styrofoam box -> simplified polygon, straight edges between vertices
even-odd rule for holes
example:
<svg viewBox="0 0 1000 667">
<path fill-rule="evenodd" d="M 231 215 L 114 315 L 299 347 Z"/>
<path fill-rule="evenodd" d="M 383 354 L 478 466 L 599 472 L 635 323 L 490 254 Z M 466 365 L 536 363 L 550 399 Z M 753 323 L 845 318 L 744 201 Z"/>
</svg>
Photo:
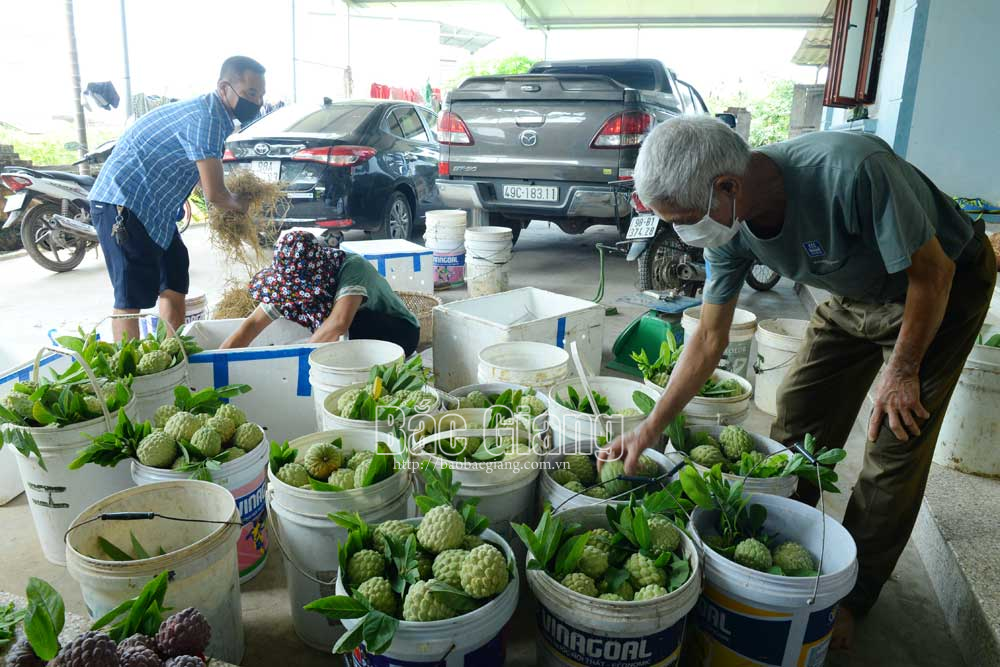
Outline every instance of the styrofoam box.
<svg viewBox="0 0 1000 667">
<path fill-rule="evenodd" d="M 434 290 L 433 277 L 433 251 L 417 244 L 401 239 L 355 241 L 343 242 L 340 246 L 343 250 L 361 255 L 370 262 L 387 281 L 395 291 L 406 291 L 433 294 Z"/>
<path fill-rule="evenodd" d="M 203 350 L 217 350 L 224 341 L 243 323 L 244 319 L 198 320 L 187 325 L 184 331 L 185 335 L 190 335 Z M 252 343 L 253 348 L 276 346 L 305 344 L 311 336 L 311 332 L 306 328 L 296 323 L 283 318 L 279 318 L 268 325 Z"/>
<path fill-rule="evenodd" d="M 604 307 L 592 302 L 530 287 L 498 294 L 443 304 L 433 310 L 433 351 L 435 382 L 438 387 L 448 390 L 476 383 L 479 352 L 486 347 L 496 343 L 512 341 L 532 341 L 553 344 L 567 349 L 571 341 L 575 341 L 588 374 L 598 375 L 601 366 L 603 343 Z"/>
</svg>

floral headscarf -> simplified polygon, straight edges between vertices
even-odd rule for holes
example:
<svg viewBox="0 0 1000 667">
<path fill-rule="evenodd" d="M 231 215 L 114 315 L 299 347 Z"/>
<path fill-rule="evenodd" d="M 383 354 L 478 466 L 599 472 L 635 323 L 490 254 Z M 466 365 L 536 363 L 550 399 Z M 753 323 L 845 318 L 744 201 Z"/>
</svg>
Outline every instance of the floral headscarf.
<svg viewBox="0 0 1000 667">
<path fill-rule="evenodd" d="M 271 304 L 279 310 L 285 318 L 303 325 L 314 332 L 331 313 L 335 300 L 338 276 L 345 259 L 345 252 L 334 248 L 326 247 L 311 233 L 295 231 L 285 234 L 278 242 L 271 267 L 261 270 L 254 276 L 249 285 L 249 294 L 255 301 Z"/>
</svg>

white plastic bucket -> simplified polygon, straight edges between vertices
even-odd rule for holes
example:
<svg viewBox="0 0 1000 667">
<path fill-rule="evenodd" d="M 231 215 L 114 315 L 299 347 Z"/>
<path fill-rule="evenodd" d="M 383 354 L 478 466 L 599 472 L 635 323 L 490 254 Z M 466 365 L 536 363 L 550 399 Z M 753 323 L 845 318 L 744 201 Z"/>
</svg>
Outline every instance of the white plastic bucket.
<svg viewBox="0 0 1000 667">
<path fill-rule="evenodd" d="M 593 441 L 569 443 L 564 450 L 550 453 L 545 459 L 546 468 L 539 474 L 538 495 L 538 510 L 540 515 L 548 504 L 556 511 L 560 511 L 584 507 L 610 504 L 608 500 L 595 498 L 581 494 L 578 495 L 554 481 L 550 476 L 550 472 L 558 469 L 560 463 L 568 454 L 592 454 L 597 449 Z M 650 448 L 642 453 L 657 464 L 662 475 L 668 472 L 684 459 L 676 452 L 665 454 Z M 614 502 L 626 502 L 628 497 L 616 499 Z"/>
<path fill-rule="evenodd" d="M 612 665 L 661 666 L 676 665 L 679 660 L 687 615 L 698 601 L 701 587 L 701 565 L 698 552 L 690 538 L 681 533 L 683 555 L 690 560 L 691 574 L 686 582 L 668 595 L 638 602 L 617 602 L 597 599 L 576 593 L 562 586 L 544 570 L 526 570 L 528 584 L 539 602 L 536 664 L 548 667 L 608 667 Z M 609 528 L 604 506 L 591 506 L 572 509 L 557 514 L 563 521 L 582 524 L 586 528 Z"/>
<path fill-rule="evenodd" d="M 777 414 L 776 398 L 778 390 L 795 356 L 802 345 L 809 322 L 805 320 L 789 319 L 769 319 L 760 322 L 756 331 L 757 351 L 757 359 L 754 365 L 755 378 L 754 401 L 757 407 L 764 412 L 773 416 Z"/>
<path fill-rule="evenodd" d="M 4 505 L 17 497 L 24 492 L 24 488 L 22 484 L 14 452 L 14 447 L 8 445 L 0 448 L 0 506 Z"/>
<path fill-rule="evenodd" d="M 996 444 L 1000 439 L 1000 423 L 996 417 L 1000 412 L 1000 349 L 976 344 L 967 359 L 944 418 L 933 458 L 935 462 L 967 473 L 992 477 L 1000 477 L 1000 449 Z"/>
<path fill-rule="evenodd" d="M 441 287 L 459 284 L 465 280 L 466 266 L 466 254 L 464 246 L 460 246 L 446 250 L 441 250 L 432 247 L 433 252 L 434 282 L 435 286 Z M 427 247 L 431 247 L 429 241 Z"/>
<path fill-rule="evenodd" d="M 156 410 L 160 406 L 174 403 L 174 388 L 186 383 L 188 378 L 188 362 L 185 357 L 174 366 L 164 371 L 152 375 L 138 376 L 134 378 L 132 388 L 135 397 L 137 417 L 139 421 L 152 421 Z"/>
<path fill-rule="evenodd" d="M 466 263 L 466 281 L 471 298 L 506 292 L 509 288 L 509 265 L 512 255 L 512 230 L 505 227 L 478 227 L 467 229 L 465 233 Z"/>
<path fill-rule="evenodd" d="M 552 433 L 553 446 L 560 450 L 568 443 L 584 440 L 595 440 L 599 437 L 606 437 L 610 440 L 637 427 L 646 416 L 642 414 L 627 417 L 597 416 L 573 411 L 560 404 L 556 397 L 567 398 L 567 387 L 573 387 L 581 397 L 586 397 L 578 378 L 555 384 L 549 392 L 549 427 Z M 661 392 L 635 381 L 611 377 L 589 377 L 588 382 L 592 390 L 605 396 L 613 409 L 636 408 L 632 397 L 634 392 L 638 391 L 657 401 Z"/>
<path fill-rule="evenodd" d="M 491 345 L 480 351 L 477 372 L 479 382 L 483 383 L 502 382 L 531 387 L 544 392 L 566 378 L 569 372 L 569 354 L 562 348 L 544 343 L 524 341 L 514 341 Z"/>
<path fill-rule="evenodd" d="M 499 382 L 489 382 L 461 387 L 448 393 L 448 397 L 459 399 L 464 398 L 474 391 L 479 391 L 488 395 L 494 394 L 499 395 L 507 390 L 527 392 L 530 388 L 522 385 Z M 541 431 L 548 431 L 548 409 L 549 398 L 546 394 L 536 390 L 535 395 L 546 407 L 546 412 L 531 420 L 531 427 Z"/>
<path fill-rule="evenodd" d="M 382 656 L 367 654 L 361 646 L 350 663 L 356 665 L 404 665 L 408 667 L 500 667 L 505 664 L 506 626 L 515 612 L 518 603 L 519 577 L 515 574 L 501 594 L 478 609 L 451 619 L 424 623 L 401 621 L 391 644 Z M 502 550 L 510 563 L 515 557 L 509 545 L 493 530 L 487 529 L 480 537 Z M 336 595 L 347 595 L 342 576 L 337 576 Z M 342 623 L 350 631 L 360 622 L 356 619 L 343 619 Z M 420 519 L 409 519 L 408 523 L 417 524 Z"/>
<path fill-rule="evenodd" d="M 793 475 L 784 477 L 762 478 L 746 478 L 728 473 L 723 473 L 723 477 L 731 484 L 743 480 L 745 493 L 774 495 L 785 497 L 791 497 L 797 486 L 797 477 Z M 788 452 L 784 445 L 765 436 L 754 433 L 750 433 L 756 450 L 766 454 L 779 454 L 784 453 L 790 458 L 794 456 L 794 452 Z M 717 440 L 724 427 L 720 426 L 696 426 L 693 430 L 706 432 Z M 668 441 L 666 452 L 678 456 L 684 456 L 674 448 L 672 441 Z M 709 469 L 692 461 L 691 463 L 703 474 L 707 473 Z"/>
<path fill-rule="evenodd" d="M 795 667 L 824 664 L 839 602 L 852 590 L 857 576 L 856 546 L 850 534 L 837 521 L 814 508 L 794 500 L 771 495 L 755 495 L 750 502 L 767 508 L 766 532 L 803 544 L 815 558 L 821 555 L 825 528 L 825 545 L 815 602 L 810 606 L 816 584 L 815 577 L 785 577 L 760 572 L 738 565 L 706 546 L 703 550 L 706 578 L 705 587 L 693 617 L 693 633 L 686 647 L 686 664 L 702 667 L 727 667 L 737 664 Z M 716 513 L 696 508 L 690 525 L 696 540 L 715 533 Z"/>
<path fill-rule="evenodd" d="M 230 492 L 239 511 L 242 528 L 237 547 L 240 581 L 244 583 L 250 580 L 262 570 L 267 559 L 268 549 L 267 519 L 265 493 L 267 478 L 266 474 L 269 446 L 266 438 L 255 449 L 235 460 L 222 464 L 220 469 L 212 472 L 213 481 Z M 160 482 L 186 480 L 190 478 L 190 473 L 150 467 L 133 460 L 131 470 L 132 477 L 136 484 L 141 486 Z"/>
<path fill-rule="evenodd" d="M 469 290 L 470 298 L 492 295 L 508 291 L 509 287 L 509 266 L 508 262 L 498 263 L 473 259 L 467 253 L 466 260 L 465 280 Z"/>
<path fill-rule="evenodd" d="M 461 283 L 465 277 L 465 266 L 466 254 L 464 242 L 467 220 L 467 213 L 463 210 L 442 210 L 438 211 L 429 211 L 426 216 L 426 227 L 424 235 L 426 247 L 433 251 L 434 274 L 434 286 L 446 286 Z"/>
<path fill-rule="evenodd" d="M 185 325 L 197 321 L 209 320 L 209 312 L 207 306 L 207 297 L 203 291 L 191 289 L 186 296 L 185 303 Z M 139 320 L 140 335 L 144 337 L 150 334 L 155 334 L 159 321 L 158 310 L 151 309 L 143 312 L 144 317 Z"/>
<path fill-rule="evenodd" d="M 309 377 L 315 404 L 317 428 L 322 424 L 324 401 L 329 394 L 339 388 L 367 382 L 372 366 L 401 362 L 405 357 L 404 350 L 396 344 L 386 341 L 361 339 L 341 341 L 318 347 L 309 354 Z"/>
<path fill-rule="evenodd" d="M 319 427 L 323 430 L 331 430 L 350 429 L 368 431 L 388 432 L 397 426 L 406 428 L 408 424 L 400 424 L 389 421 L 377 422 L 352 419 L 341 417 L 337 411 L 337 405 L 340 398 L 343 394 L 354 389 L 364 388 L 365 382 L 333 390 L 326 398 L 323 404 L 322 422 Z M 438 395 L 438 402 L 429 406 L 426 410 L 427 414 L 435 412 L 440 407 L 440 396 L 432 387 L 425 387 L 424 391 Z"/>
<path fill-rule="evenodd" d="M 751 348 L 757 326 L 757 318 L 755 314 L 749 311 L 737 308 L 734 313 L 733 319 L 729 332 L 729 343 L 724 352 L 719 366 L 745 378 L 749 378 L 750 366 L 749 360 Z M 686 309 L 683 313 L 681 322 L 685 339 L 692 337 L 697 328 L 700 320 L 701 306 Z"/>
<path fill-rule="evenodd" d="M 407 502 L 411 490 L 408 472 L 401 471 L 370 487 L 339 492 L 322 492 L 288 486 L 268 469 L 269 484 L 268 495 L 273 539 L 282 554 L 295 632 L 304 643 L 315 649 L 328 652 L 343 632 L 342 625 L 321 615 L 305 611 L 303 607 L 314 600 L 334 594 L 338 563 L 338 546 L 347 536 L 347 531 L 331 521 L 327 514 L 343 511 L 359 513 L 366 522 L 375 524 L 392 519 L 404 519 L 407 515 Z M 346 449 L 376 451 L 376 442 L 384 442 L 398 452 L 399 442 L 385 434 L 352 430 L 340 430 L 313 434 L 290 441 L 289 446 L 298 451 L 297 460 L 301 461 L 311 445 L 341 438 Z"/>
<path fill-rule="evenodd" d="M 232 496 L 216 485 L 199 481 L 186 480 L 154 484 L 115 493 L 88 507 L 75 519 L 64 548 L 70 575 L 79 583 L 88 612 L 96 620 L 122 602 L 135 596 L 144 585 L 165 570 L 172 574 L 164 603 L 176 611 L 191 607 L 199 609 L 211 625 L 211 639 L 206 655 L 237 665 L 244 655 L 244 636 L 235 546 L 239 537 L 238 516 Z M 162 546 L 167 554 L 141 560 L 124 562 L 108 560 L 96 542 L 99 536 L 127 550 L 130 544 L 131 532 L 149 552 Z M 161 518 L 148 520 L 84 522 L 105 513 L 154 512 L 167 516 L 206 520 L 212 523 L 168 520 Z"/>
<path fill-rule="evenodd" d="M 749 417 L 751 400 L 753 389 L 749 381 L 736 374 L 721 370 L 716 370 L 711 377 L 717 382 L 729 379 L 737 380 L 744 389 L 744 393 L 740 396 L 728 398 L 719 398 L 694 396 L 683 410 L 688 426 L 700 426 L 742 424 Z M 663 390 L 647 379 L 644 383 L 650 387 Z"/>
</svg>

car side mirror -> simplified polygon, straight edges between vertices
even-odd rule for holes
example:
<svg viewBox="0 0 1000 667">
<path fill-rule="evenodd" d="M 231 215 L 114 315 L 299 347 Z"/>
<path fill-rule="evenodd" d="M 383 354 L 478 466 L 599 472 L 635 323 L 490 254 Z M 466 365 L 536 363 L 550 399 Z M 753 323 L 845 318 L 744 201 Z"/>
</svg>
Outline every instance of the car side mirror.
<svg viewBox="0 0 1000 667">
<path fill-rule="evenodd" d="M 737 119 L 735 115 L 731 113 L 719 113 L 714 116 L 720 120 L 731 128 L 735 129 L 737 125 Z"/>
</svg>

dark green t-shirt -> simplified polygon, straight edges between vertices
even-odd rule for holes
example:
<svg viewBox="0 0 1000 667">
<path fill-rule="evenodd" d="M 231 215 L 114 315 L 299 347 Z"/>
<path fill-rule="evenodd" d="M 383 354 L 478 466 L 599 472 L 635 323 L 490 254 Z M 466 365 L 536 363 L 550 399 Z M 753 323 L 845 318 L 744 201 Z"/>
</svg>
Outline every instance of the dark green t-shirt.
<svg viewBox="0 0 1000 667">
<path fill-rule="evenodd" d="M 737 296 L 755 258 L 790 280 L 827 290 L 836 295 L 871 302 L 899 301 L 905 296 L 908 280 L 905 272 L 915 251 L 936 235 L 946 255 L 957 260 L 974 233 L 971 220 L 919 170 L 895 154 L 886 143 L 874 135 L 831 131 L 813 133 L 758 149 L 780 167 L 787 201 L 784 225 L 777 236 L 761 240 L 744 224 L 735 238 L 722 247 L 704 251 L 709 274 L 703 297 L 706 303 L 722 304 Z"/>
</svg>

